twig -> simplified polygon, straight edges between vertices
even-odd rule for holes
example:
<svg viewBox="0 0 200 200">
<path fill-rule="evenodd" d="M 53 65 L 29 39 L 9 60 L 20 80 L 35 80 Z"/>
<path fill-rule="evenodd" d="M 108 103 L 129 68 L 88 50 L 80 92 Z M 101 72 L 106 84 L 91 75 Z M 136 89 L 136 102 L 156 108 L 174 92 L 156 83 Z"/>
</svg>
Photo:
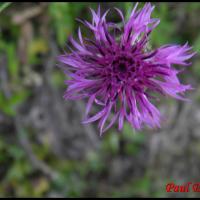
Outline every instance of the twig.
<svg viewBox="0 0 200 200">
<path fill-rule="evenodd" d="M 32 148 L 26 133 L 23 127 L 22 128 L 20 117 L 18 113 L 15 118 L 15 124 L 17 132 L 17 135 L 20 143 L 28 156 L 29 159 L 32 165 L 37 169 L 43 172 L 46 176 L 50 177 L 50 179 L 54 180 L 58 179 L 59 175 L 58 173 L 54 171 L 47 165 L 42 161 L 37 158 L 33 152 Z"/>
<path fill-rule="evenodd" d="M 42 12 L 44 8 L 44 7 L 40 5 L 41 6 L 36 6 L 32 8 L 26 9 L 25 11 L 15 14 L 12 18 L 13 23 L 19 25 L 23 24 L 26 21 L 32 18 L 37 16 L 42 13 Z"/>
</svg>

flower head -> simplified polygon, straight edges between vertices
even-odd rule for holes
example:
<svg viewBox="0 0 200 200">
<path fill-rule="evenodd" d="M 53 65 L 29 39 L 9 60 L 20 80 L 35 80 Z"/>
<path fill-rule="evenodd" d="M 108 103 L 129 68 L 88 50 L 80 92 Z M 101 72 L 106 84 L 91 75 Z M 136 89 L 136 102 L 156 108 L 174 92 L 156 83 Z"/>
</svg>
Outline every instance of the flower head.
<svg viewBox="0 0 200 200">
<path fill-rule="evenodd" d="M 150 33 L 159 23 L 159 19 L 151 18 L 151 14 L 154 8 L 149 2 L 140 10 L 136 10 L 137 3 L 131 13 L 128 21 L 126 22 L 122 13 L 119 9 L 115 9 L 121 18 L 122 22 L 122 28 L 117 24 L 105 21 L 108 11 L 101 15 L 99 6 L 97 13 L 91 9 L 92 17 L 92 23 L 85 21 L 80 21 L 93 32 L 93 37 L 89 38 L 83 38 L 81 32 L 80 27 L 78 32 L 79 42 L 75 41 L 71 36 L 70 41 L 74 48 L 70 52 L 58 57 L 59 61 L 65 64 L 65 72 L 71 79 L 65 82 L 68 86 L 63 98 L 74 100 L 88 98 L 84 123 L 89 123 L 99 120 L 100 135 L 112 126 L 117 120 L 119 131 L 123 128 L 124 120 L 128 121 L 134 129 L 141 129 L 145 124 L 151 127 L 160 127 L 160 111 L 150 102 L 154 97 L 152 93 L 166 94 L 172 97 L 183 100 L 185 99 L 182 95 L 186 90 L 191 89 L 191 85 L 184 85 L 180 83 L 177 75 L 180 71 L 176 70 L 173 66 L 174 64 L 183 65 L 188 65 L 187 61 L 195 54 L 190 52 L 191 48 L 186 44 L 182 46 L 178 45 L 166 45 L 154 50 L 149 50 L 147 46 Z M 101 110 L 94 115 L 89 117 L 90 110 L 93 104 L 100 106 Z M 110 121 L 106 127 L 105 126 L 106 121 Z"/>
</svg>

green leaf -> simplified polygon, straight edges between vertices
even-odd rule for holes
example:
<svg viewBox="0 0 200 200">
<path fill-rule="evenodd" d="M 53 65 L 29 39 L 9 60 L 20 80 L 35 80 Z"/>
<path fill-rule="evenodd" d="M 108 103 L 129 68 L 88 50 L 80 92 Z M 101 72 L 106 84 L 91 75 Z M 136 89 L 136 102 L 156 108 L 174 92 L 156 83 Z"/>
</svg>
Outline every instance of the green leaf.
<svg viewBox="0 0 200 200">
<path fill-rule="evenodd" d="M 52 18 L 52 25 L 53 25 L 56 32 L 56 36 L 59 44 L 62 46 L 66 41 L 68 36 L 72 31 L 74 27 L 74 21 L 73 14 L 71 10 L 70 5 L 69 3 L 51 3 L 49 6 L 49 13 Z"/>
<path fill-rule="evenodd" d="M 12 97 L 8 99 L 6 98 L 5 97 L 1 92 L 0 95 L 0 109 L 6 114 L 10 116 L 15 116 L 16 113 L 15 108 L 18 105 L 25 101 L 25 100 L 30 94 L 30 92 L 25 90 L 14 94 L 13 95 Z"/>
<path fill-rule="evenodd" d="M 125 4 L 124 2 L 125 12 L 125 20 L 128 20 L 130 15 L 133 8 L 133 3 L 131 2 L 126 2 Z"/>
<path fill-rule="evenodd" d="M 18 75 L 19 66 L 19 62 L 17 57 L 15 44 L 11 43 L 10 43 L 6 45 L 6 49 L 8 60 L 7 58 L 8 62 L 8 70 L 11 77 L 11 79 L 17 79 Z"/>
<path fill-rule="evenodd" d="M 195 41 L 193 45 L 194 50 L 198 52 L 200 52 L 200 34 L 199 34 Z"/>
<path fill-rule="evenodd" d="M 9 103 L 12 105 L 17 105 L 23 102 L 24 102 L 24 101 L 30 94 L 30 92 L 25 90 L 23 90 L 15 94 L 10 98 L 12 99 L 9 99 Z"/>
<path fill-rule="evenodd" d="M 8 101 L 2 93 L 0 93 L 0 110 L 4 112 L 6 114 L 10 116 L 14 116 L 15 114 L 15 112 L 11 107 Z"/>
<path fill-rule="evenodd" d="M 7 3 L 3 3 L 0 7 L 0 13 L 9 6 L 12 2 L 5 2 Z"/>
<path fill-rule="evenodd" d="M 165 3 L 163 3 L 156 7 L 156 8 L 152 14 L 152 17 L 155 18 L 159 18 L 161 21 L 156 28 L 156 30 L 151 32 L 151 44 L 156 47 L 162 45 L 166 43 L 169 43 L 178 42 L 178 38 L 172 36 L 175 30 L 175 26 L 174 21 L 173 22 L 170 18 L 169 12 L 170 14 L 169 5 Z"/>
<path fill-rule="evenodd" d="M 104 151 L 109 151 L 113 154 L 116 154 L 118 152 L 119 148 L 119 137 L 115 132 L 111 132 L 113 133 L 108 134 L 105 138 L 103 145 L 103 148 L 106 150 Z"/>
<path fill-rule="evenodd" d="M 15 145 L 11 145 L 8 149 L 8 153 L 16 160 L 17 160 L 21 159 L 25 157 L 25 152 L 22 150 L 23 149 Z"/>
</svg>

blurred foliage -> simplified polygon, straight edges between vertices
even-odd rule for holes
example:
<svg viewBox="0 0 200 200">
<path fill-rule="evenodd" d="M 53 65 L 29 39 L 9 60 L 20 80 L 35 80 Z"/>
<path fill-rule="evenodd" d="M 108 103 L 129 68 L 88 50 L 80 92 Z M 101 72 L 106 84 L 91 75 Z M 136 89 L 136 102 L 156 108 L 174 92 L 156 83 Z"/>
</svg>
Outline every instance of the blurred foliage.
<svg viewBox="0 0 200 200">
<path fill-rule="evenodd" d="M 21 197 L 31 196 L 32 197 L 38 197 L 61 194 L 68 197 L 78 197 L 86 195 L 93 189 L 98 190 L 100 196 L 104 196 L 109 195 L 113 197 L 132 197 L 137 196 L 142 197 L 150 196 L 152 197 L 165 196 L 164 190 L 152 192 L 151 189 L 152 178 L 146 173 L 142 178 L 135 180 L 130 180 L 117 187 L 111 188 L 109 192 L 103 191 L 99 188 L 99 175 L 106 177 L 110 166 L 108 166 L 106 160 L 110 160 L 118 155 L 122 152 L 124 157 L 133 157 L 138 155 L 145 141 L 145 134 L 142 132 L 136 132 L 125 122 L 123 133 L 119 133 L 112 129 L 105 135 L 99 152 L 89 152 L 85 160 L 65 160 L 57 158 L 51 151 L 50 145 L 39 145 L 33 142 L 32 147 L 37 157 L 47 163 L 59 174 L 59 178 L 52 181 L 43 174 L 34 169 L 21 146 L 17 143 L 8 142 L 4 132 L 0 132 L 0 197 L 10 196 Z M 7 72 L 9 83 L 10 95 L 6 96 L 4 91 L 0 89 L 0 110 L 4 115 L 14 119 L 17 106 L 24 103 L 31 94 L 31 89 L 25 86 L 21 75 L 22 69 L 18 54 L 17 43 L 20 37 L 19 27 L 12 25 L 11 21 L 6 24 L 7 15 L 3 16 L 9 8 L 10 3 L 0 3 L 0 16 L 1 14 L 0 28 L 10 30 L 10 38 L 4 33 L 0 32 L 0 54 L 5 55 L 8 62 L 7 68 Z M 82 3 L 49 3 L 47 13 L 50 19 L 50 26 L 49 30 L 53 33 L 58 44 L 59 48 L 63 48 L 67 42 L 67 39 L 70 34 L 77 36 L 76 32 L 79 24 L 74 19 L 83 17 L 88 19 L 90 15 L 88 11 L 89 6 L 95 8 L 99 5 L 95 3 Z M 176 35 L 176 19 L 177 15 L 176 10 L 171 8 L 169 3 L 157 3 L 152 16 L 161 19 L 161 22 L 151 36 L 151 46 L 157 46 L 167 43 L 179 42 L 185 40 L 181 35 Z M 37 65 L 43 63 L 39 55 L 46 55 L 49 50 L 49 45 L 47 39 L 43 36 L 34 35 L 28 47 L 28 63 L 31 65 Z M 192 3 L 183 8 L 189 17 L 198 15 L 200 7 L 200 4 Z M 53 84 L 58 88 L 62 88 L 65 76 L 56 70 L 53 74 Z M 116 5 L 124 10 L 127 19 L 134 4 L 121 2 Z M 200 31 L 197 31 L 197 36 L 192 42 L 196 51 L 200 52 Z M 194 64 L 192 71 L 194 76 L 200 79 L 199 61 Z M 89 34 L 84 29 L 82 34 Z M 28 66 L 24 66 L 25 70 L 29 70 Z M 109 6 L 104 3 L 104 7 Z M 122 147 L 121 143 L 126 144 Z M 30 76 L 33 77 L 32 71 Z"/>
<path fill-rule="evenodd" d="M 152 32 L 151 39 L 151 44 L 155 46 L 160 46 L 167 43 L 172 43 L 176 41 L 178 44 L 177 38 L 173 38 L 172 36 L 173 32 L 175 29 L 174 21 L 171 20 L 169 14 L 170 10 L 169 6 L 166 6 L 166 3 L 160 3 L 159 6 L 154 9 L 154 11 L 152 15 L 155 18 L 159 18 L 161 21 L 157 27 L 155 31 Z M 162 37 L 160 36 L 162 33 Z M 171 40 L 173 39 L 174 41 Z"/>
<path fill-rule="evenodd" d="M 58 43 L 62 46 L 66 43 L 67 39 L 67 37 L 71 34 L 73 34 L 73 30 L 75 29 L 75 20 L 82 9 L 85 5 L 82 3 L 75 4 L 71 3 L 51 3 L 49 6 L 49 13 L 52 18 L 53 26 L 56 32 L 56 35 Z"/>
<path fill-rule="evenodd" d="M 0 51 L 1 53 L 5 53 L 7 56 L 8 66 L 7 70 L 10 82 L 9 81 L 10 92 L 12 93 L 11 96 L 7 97 L 0 91 L 0 107 L 2 111 L 8 115 L 13 116 L 14 116 L 16 111 L 15 110 L 16 106 L 20 104 L 29 96 L 30 92 L 21 86 L 20 87 L 19 72 L 19 62 L 16 53 L 16 47 L 14 43 L 9 43 L 1 40 L 0 43 Z"/>
</svg>

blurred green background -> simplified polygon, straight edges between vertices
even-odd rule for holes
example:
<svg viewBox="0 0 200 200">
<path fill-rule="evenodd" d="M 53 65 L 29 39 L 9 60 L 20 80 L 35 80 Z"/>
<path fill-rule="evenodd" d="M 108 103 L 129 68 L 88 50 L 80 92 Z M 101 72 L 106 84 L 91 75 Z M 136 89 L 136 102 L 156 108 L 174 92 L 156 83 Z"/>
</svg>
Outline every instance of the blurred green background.
<svg viewBox="0 0 200 200">
<path fill-rule="evenodd" d="M 97 124 L 82 126 L 81 124 L 86 102 L 82 101 L 76 102 L 66 101 L 62 98 L 65 88 L 64 82 L 66 78 L 57 66 L 56 56 L 63 53 L 70 34 L 77 38 L 77 29 L 81 24 L 74 19 L 78 18 L 90 20 L 91 18 L 89 7 L 97 9 L 98 3 L 13 3 L 9 4 L 1 3 L 0 8 L 0 197 L 115 197 L 195 197 L 199 194 L 192 192 L 186 193 L 166 193 L 165 186 L 170 182 L 181 184 L 200 181 L 200 91 L 199 87 L 200 79 L 200 22 L 199 18 L 200 8 L 200 3 L 152 3 L 156 6 L 152 16 L 160 18 L 161 22 L 151 35 L 150 43 L 153 48 L 168 43 L 175 43 L 184 44 L 187 40 L 198 54 L 192 59 L 192 66 L 187 68 L 180 78 L 183 82 L 192 84 L 195 89 L 187 93 L 187 97 L 192 98 L 192 103 L 182 102 L 168 98 L 162 98 L 158 106 L 165 118 L 164 118 L 161 130 L 152 130 L 146 129 L 140 132 L 135 132 L 128 124 L 124 125 L 123 133 L 119 133 L 116 127 L 109 130 L 102 139 L 98 135 Z M 122 9 L 127 18 L 134 3 L 100 3 L 102 10 L 115 7 Z M 108 16 L 108 20 L 121 23 L 119 17 L 113 10 Z M 82 28 L 84 36 L 90 34 L 86 29 Z"/>
</svg>

